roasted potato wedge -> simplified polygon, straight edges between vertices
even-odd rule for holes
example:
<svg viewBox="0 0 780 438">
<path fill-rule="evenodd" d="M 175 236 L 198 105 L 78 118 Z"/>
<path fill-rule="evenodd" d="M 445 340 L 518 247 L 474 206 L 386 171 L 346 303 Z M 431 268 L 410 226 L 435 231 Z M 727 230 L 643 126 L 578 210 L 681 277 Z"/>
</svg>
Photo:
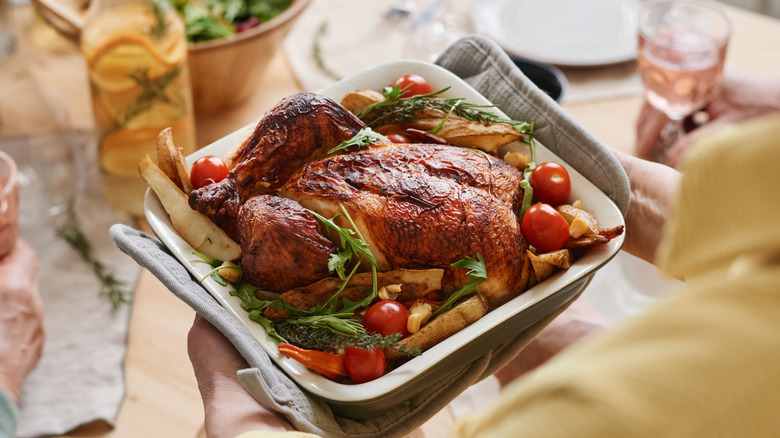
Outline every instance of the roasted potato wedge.
<svg viewBox="0 0 780 438">
<path fill-rule="evenodd" d="M 176 186 L 182 190 L 185 194 L 189 194 L 193 189 L 190 179 L 190 175 L 182 149 L 175 146 L 172 137 L 172 129 L 169 127 L 159 133 L 157 143 L 157 163 L 160 168 Z"/>
<path fill-rule="evenodd" d="M 486 314 L 488 310 L 487 301 L 480 295 L 473 295 L 442 314 L 431 320 L 415 333 L 398 342 L 408 348 L 419 348 L 425 350 L 433 346 L 476 321 Z M 400 359 L 403 355 L 394 349 L 385 349 L 384 353 L 388 360 Z"/>
<path fill-rule="evenodd" d="M 382 93 L 372 90 L 356 90 L 345 95 L 340 104 L 349 111 L 357 115 L 364 109 L 369 106 L 385 99 L 384 95 Z"/>
<path fill-rule="evenodd" d="M 554 265 L 546 262 L 542 260 L 535 254 L 528 250 L 527 254 L 531 263 L 536 283 L 540 282 L 547 278 L 551 276 L 556 272 L 558 268 Z"/>
<path fill-rule="evenodd" d="M 212 258 L 225 261 L 231 261 L 241 258 L 241 247 L 206 216 L 192 209 L 189 205 L 187 196 L 154 162 L 150 157 L 146 156 L 139 164 L 139 170 L 143 178 L 157 195 L 170 218 L 174 228 L 194 249 Z"/>
<path fill-rule="evenodd" d="M 562 204 L 556 207 L 556 208 L 561 215 L 565 218 L 570 227 L 576 218 L 582 220 L 587 227 L 587 231 L 579 236 L 576 237 L 598 234 L 599 230 L 596 218 L 590 213 L 586 211 L 569 204 Z"/>
<path fill-rule="evenodd" d="M 571 265 L 572 257 L 571 252 L 567 249 L 561 249 L 539 254 L 535 254 L 531 251 L 527 251 L 527 255 L 531 263 L 536 282 L 540 282 L 548 278 L 560 269 L 568 269 Z"/>
</svg>

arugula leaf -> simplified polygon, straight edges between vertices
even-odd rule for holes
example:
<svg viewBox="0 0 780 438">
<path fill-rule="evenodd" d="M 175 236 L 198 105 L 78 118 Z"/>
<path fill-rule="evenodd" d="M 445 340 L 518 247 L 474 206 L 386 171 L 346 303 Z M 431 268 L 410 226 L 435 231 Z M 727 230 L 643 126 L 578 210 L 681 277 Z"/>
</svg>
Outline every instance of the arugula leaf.
<svg viewBox="0 0 780 438">
<path fill-rule="evenodd" d="M 520 186 L 523 190 L 523 198 L 521 204 L 518 220 L 521 221 L 526 211 L 531 207 L 533 200 L 533 188 L 531 187 L 530 180 L 531 175 L 536 166 L 535 143 L 533 136 L 531 135 L 528 141 L 531 155 L 531 160 L 523 172 L 523 179 L 520 183 Z"/>
<path fill-rule="evenodd" d="M 192 253 L 198 257 L 210 266 L 211 266 L 212 270 L 207 273 L 199 282 L 203 282 L 206 278 L 210 278 L 222 286 L 227 286 L 227 282 L 218 274 L 218 270 L 222 267 L 223 261 L 212 258 L 204 254 L 197 251 L 195 251 Z M 240 266 L 236 266 L 237 269 L 240 270 Z"/>
<path fill-rule="evenodd" d="M 331 154 L 335 152 L 348 149 L 353 146 L 357 146 L 358 148 L 367 146 L 373 143 L 384 142 L 390 142 L 385 136 L 375 132 L 370 128 L 362 128 L 356 135 L 349 139 L 344 141 L 337 146 L 329 150 L 326 154 Z"/>
<path fill-rule="evenodd" d="M 477 260 L 467 257 L 451 264 L 451 266 L 458 268 L 469 269 L 467 273 L 469 280 L 466 284 L 452 294 L 448 298 L 442 305 L 433 310 L 432 316 L 438 315 L 448 310 L 461 298 L 476 291 L 476 287 L 487 280 L 487 275 L 485 262 L 481 254 L 477 253 Z"/>
<path fill-rule="evenodd" d="M 353 228 L 351 229 L 341 227 L 335 223 L 335 219 L 342 215 L 338 214 L 332 218 L 328 219 L 311 210 L 308 211 L 327 228 L 336 232 L 340 240 L 340 246 L 343 248 L 341 252 L 332 255 L 329 261 L 329 271 L 338 273 L 340 279 L 344 280 L 344 270 L 346 265 L 351 261 L 353 256 L 356 255 L 367 262 L 373 267 L 377 267 L 378 263 L 369 249 L 367 244 L 352 220 L 345 208 L 341 205 L 341 210 Z"/>
</svg>

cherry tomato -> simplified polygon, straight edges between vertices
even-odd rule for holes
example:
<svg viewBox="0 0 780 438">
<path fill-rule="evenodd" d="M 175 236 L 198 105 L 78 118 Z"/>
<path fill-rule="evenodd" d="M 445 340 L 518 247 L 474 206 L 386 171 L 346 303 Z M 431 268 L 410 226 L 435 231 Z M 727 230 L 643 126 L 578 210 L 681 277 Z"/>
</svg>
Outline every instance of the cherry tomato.
<svg viewBox="0 0 780 438">
<path fill-rule="evenodd" d="M 393 143 L 411 143 L 411 141 L 409 137 L 403 134 L 399 133 L 390 133 L 385 135 L 385 137 Z"/>
<path fill-rule="evenodd" d="M 346 348 L 344 359 L 346 367 L 350 377 L 355 383 L 364 383 L 383 376 L 386 365 L 386 360 L 382 349 L 374 349 L 368 350 L 353 346 Z"/>
<path fill-rule="evenodd" d="M 432 92 L 432 88 L 426 79 L 419 75 L 415 74 L 407 74 L 397 79 L 393 84 L 393 86 L 400 86 L 401 90 L 405 90 L 404 98 L 410 97 L 423 94 L 428 94 Z"/>
<path fill-rule="evenodd" d="M 218 182 L 224 179 L 228 176 L 228 170 L 223 160 L 218 157 L 211 155 L 200 157 L 193 165 L 190 174 L 190 181 L 195 189 L 205 186 L 214 182 Z"/>
<path fill-rule="evenodd" d="M 567 241 L 569 237 L 569 228 L 568 224 L 561 214 L 551 205 L 543 203 L 537 203 L 528 209 L 523 216 L 521 226 L 522 232 L 528 243 L 532 245 L 542 252 L 552 251 L 561 248 Z"/>
<path fill-rule="evenodd" d="M 569 175 L 566 169 L 560 164 L 553 162 L 545 162 L 536 166 L 531 175 L 530 182 L 533 192 L 534 197 L 537 201 L 553 205 L 558 205 L 564 203 L 569 197 L 571 193 L 571 183 Z"/>
<path fill-rule="evenodd" d="M 382 300 L 371 306 L 364 315 L 363 324 L 367 331 L 380 334 L 386 337 L 399 332 L 402 336 L 407 334 L 407 322 L 409 315 L 408 309 L 397 301 L 391 300 Z"/>
</svg>

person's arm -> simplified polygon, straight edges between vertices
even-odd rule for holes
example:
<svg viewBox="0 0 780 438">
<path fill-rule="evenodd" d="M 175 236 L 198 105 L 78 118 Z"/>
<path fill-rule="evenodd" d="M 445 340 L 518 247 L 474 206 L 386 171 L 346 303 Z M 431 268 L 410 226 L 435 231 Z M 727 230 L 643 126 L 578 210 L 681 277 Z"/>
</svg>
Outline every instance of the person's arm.
<svg viewBox="0 0 780 438">
<path fill-rule="evenodd" d="M 41 299 L 38 293 L 36 276 L 37 268 L 37 258 L 33 250 L 19 239 L 12 252 L 0 260 L 0 438 L 15 436 L 18 412 L 16 407 L 22 386 L 28 375 L 33 370 L 41 356 L 44 341 L 43 308 Z"/>
<path fill-rule="evenodd" d="M 671 208 L 677 192 L 681 175 L 678 171 L 661 164 L 641 159 L 613 149 L 613 151 L 628 175 L 631 188 L 629 207 L 626 216 L 625 240 L 623 250 L 653 264 L 657 248 L 662 236 L 663 227 L 669 217 Z"/>
</svg>

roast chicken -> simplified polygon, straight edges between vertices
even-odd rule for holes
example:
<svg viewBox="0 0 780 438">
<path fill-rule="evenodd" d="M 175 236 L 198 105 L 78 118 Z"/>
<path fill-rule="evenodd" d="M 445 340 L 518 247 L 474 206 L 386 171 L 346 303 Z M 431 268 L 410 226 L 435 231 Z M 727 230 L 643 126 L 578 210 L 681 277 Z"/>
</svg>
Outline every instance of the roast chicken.
<svg viewBox="0 0 780 438">
<path fill-rule="evenodd" d="M 312 93 L 300 93 L 284 100 L 264 116 L 252 133 L 231 155 L 233 168 L 227 179 L 192 192 L 190 202 L 192 207 L 208 215 L 241 245 L 243 252 L 241 263 L 246 277 L 250 282 L 271 291 L 281 292 L 309 284 L 328 275 L 327 260 L 338 248 L 338 239 L 322 227 L 307 210 L 314 211 L 329 219 L 345 209 L 368 244 L 381 270 L 439 268 L 444 270 L 443 291 L 451 291 L 468 281 L 465 270 L 451 267 L 452 263 L 465 258 L 483 256 L 487 270 L 487 280 L 477 288 L 494 308 L 525 290 L 526 243 L 521 233 L 517 214 L 523 193 L 520 183 L 523 174 L 498 158 L 470 149 L 438 144 L 377 144 L 328 155 L 328 151 L 366 127 L 361 121 L 334 101 Z M 343 214 L 336 220 L 348 228 Z"/>
</svg>

